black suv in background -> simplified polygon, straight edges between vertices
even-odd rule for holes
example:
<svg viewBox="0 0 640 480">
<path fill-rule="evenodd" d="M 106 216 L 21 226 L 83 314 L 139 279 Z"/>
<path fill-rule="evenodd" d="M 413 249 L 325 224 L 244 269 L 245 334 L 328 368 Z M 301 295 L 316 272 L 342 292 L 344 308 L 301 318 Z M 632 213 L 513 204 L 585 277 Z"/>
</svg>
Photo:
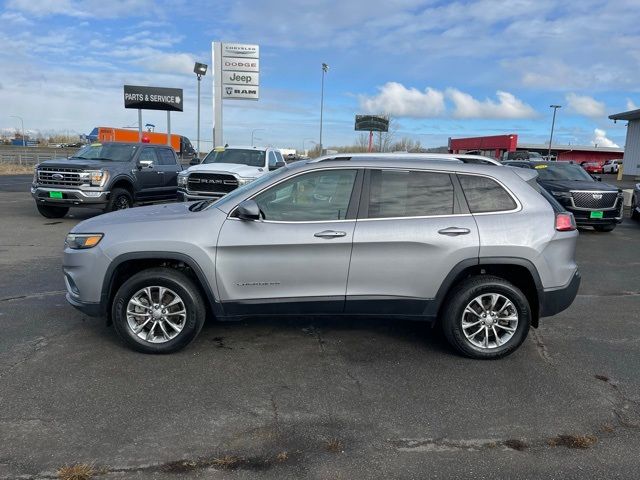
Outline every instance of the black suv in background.
<svg viewBox="0 0 640 480">
<path fill-rule="evenodd" d="M 87 207 L 98 208 L 107 212 L 129 208 L 136 202 L 146 202 L 177 199 L 177 175 L 183 169 L 172 146 L 138 143 L 106 142 L 88 145 L 66 160 L 51 160 L 40 163 L 35 167 L 31 193 L 35 200 L 39 213 L 47 218 L 60 218 L 67 214 L 70 207 Z"/>
<path fill-rule="evenodd" d="M 538 172 L 538 183 L 546 190 L 567 210 L 573 213 L 578 226 L 591 226 L 596 230 L 602 232 L 611 232 L 617 224 L 622 222 L 623 216 L 623 191 L 615 186 L 600 182 L 600 178 L 592 176 L 578 165 L 566 162 L 528 161 L 506 161 L 502 163 L 507 166 L 534 169 Z"/>
</svg>

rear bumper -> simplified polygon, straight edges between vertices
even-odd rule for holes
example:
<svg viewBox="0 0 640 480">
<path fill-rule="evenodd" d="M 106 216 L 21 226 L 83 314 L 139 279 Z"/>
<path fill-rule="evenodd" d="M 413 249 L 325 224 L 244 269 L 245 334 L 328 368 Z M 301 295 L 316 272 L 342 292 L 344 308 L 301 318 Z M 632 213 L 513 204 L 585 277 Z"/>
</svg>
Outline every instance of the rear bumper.
<svg viewBox="0 0 640 480">
<path fill-rule="evenodd" d="M 581 280 L 581 275 L 577 269 L 572 278 L 568 284 L 561 288 L 550 290 L 544 290 L 540 293 L 539 303 L 540 301 L 540 317 L 547 317 L 555 315 L 567 309 L 573 302 L 577 295 Z"/>
<path fill-rule="evenodd" d="M 31 193 L 37 204 L 60 206 L 87 206 L 98 207 L 106 205 L 110 191 L 85 191 L 78 189 L 52 188 L 50 187 L 37 187 L 31 186 Z M 49 192 L 61 192 L 63 196 L 62 199 L 49 197 Z"/>
</svg>

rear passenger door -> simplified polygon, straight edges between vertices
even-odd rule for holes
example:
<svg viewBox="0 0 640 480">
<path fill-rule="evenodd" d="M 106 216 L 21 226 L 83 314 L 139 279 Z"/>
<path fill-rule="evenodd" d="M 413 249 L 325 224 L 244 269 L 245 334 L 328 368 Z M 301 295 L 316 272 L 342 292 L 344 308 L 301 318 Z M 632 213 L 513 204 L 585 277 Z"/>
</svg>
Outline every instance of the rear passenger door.
<svg viewBox="0 0 640 480">
<path fill-rule="evenodd" d="M 170 148 L 162 148 L 157 150 L 157 154 L 159 162 L 159 169 L 161 169 L 163 173 L 163 190 L 162 194 L 168 197 L 174 197 L 177 193 L 177 178 L 178 172 L 182 170 L 181 164 L 179 165 L 174 151 Z"/>
<path fill-rule="evenodd" d="M 366 172 L 361 205 L 354 233 L 353 247 L 347 286 L 346 313 L 379 314 L 392 313 L 408 315 L 429 315 L 435 304 L 434 300 L 444 279 L 461 262 L 477 263 L 479 248 L 478 231 L 474 220 L 459 197 L 456 177 L 448 173 L 421 170 L 373 169 Z"/>
</svg>

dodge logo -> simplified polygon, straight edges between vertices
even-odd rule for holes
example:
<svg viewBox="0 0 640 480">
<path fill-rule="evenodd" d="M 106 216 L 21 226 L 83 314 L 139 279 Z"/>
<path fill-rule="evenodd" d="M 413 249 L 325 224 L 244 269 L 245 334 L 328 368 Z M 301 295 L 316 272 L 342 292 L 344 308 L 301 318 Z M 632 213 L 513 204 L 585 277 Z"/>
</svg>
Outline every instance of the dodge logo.
<svg viewBox="0 0 640 480">
<path fill-rule="evenodd" d="M 598 200 L 602 199 L 602 194 L 598 194 L 594 193 L 595 194 L 592 194 L 593 199 Z"/>
</svg>

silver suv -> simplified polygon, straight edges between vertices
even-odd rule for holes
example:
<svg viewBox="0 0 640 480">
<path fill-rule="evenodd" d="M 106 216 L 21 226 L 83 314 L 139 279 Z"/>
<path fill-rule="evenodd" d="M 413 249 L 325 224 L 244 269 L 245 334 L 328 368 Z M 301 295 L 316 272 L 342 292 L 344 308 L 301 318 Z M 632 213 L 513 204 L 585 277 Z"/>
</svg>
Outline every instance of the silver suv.
<svg viewBox="0 0 640 480">
<path fill-rule="evenodd" d="M 498 358 L 513 352 L 525 340 L 530 326 L 537 327 L 539 318 L 554 315 L 570 306 L 581 281 L 574 258 L 577 233 L 573 217 L 536 185 L 536 171 L 433 159 L 426 155 L 397 154 L 335 156 L 291 164 L 269 173 L 219 199 L 136 208 L 95 217 L 78 224 L 67 237 L 63 265 L 69 303 L 90 315 L 107 316 L 124 342 L 140 352 L 169 353 L 184 347 L 196 337 L 208 315 L 222 321 L 265 315 L 363 315 L 437 322 L 455 349 L 473 358 Z"/>
</svg>

